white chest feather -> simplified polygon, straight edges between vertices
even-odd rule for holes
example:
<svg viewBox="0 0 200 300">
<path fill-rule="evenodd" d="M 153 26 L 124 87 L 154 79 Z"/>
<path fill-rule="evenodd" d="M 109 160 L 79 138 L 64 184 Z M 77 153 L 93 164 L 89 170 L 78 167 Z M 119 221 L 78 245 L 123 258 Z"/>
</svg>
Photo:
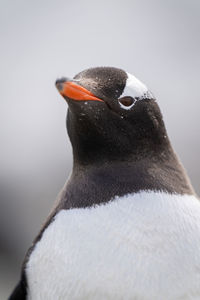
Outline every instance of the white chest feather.
<svg viewBox="0 0 200 300">
<path fill-rule="evenodd" d="M 41 239 L 37 244 L 30 258 L 26 268 L 29 289 L 28 294 L 31 300 L 99 299 L 136 300 L 195 300 L 200 299 L 200 202 L 193 196 L 168 195 L 164 193 L 142 192 L 137 194 L 124 196 L 123 198 L 117 198 L 109 203 L 91 208 L 63 210 L 58 213 L 54 220 L 45 231 Z"/>
</svg>

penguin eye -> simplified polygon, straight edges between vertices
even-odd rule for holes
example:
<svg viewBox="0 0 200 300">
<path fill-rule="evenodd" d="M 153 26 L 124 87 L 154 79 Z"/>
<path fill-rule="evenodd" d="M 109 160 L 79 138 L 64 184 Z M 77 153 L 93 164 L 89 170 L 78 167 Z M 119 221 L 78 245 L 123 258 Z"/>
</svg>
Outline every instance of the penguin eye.
<svg viewBox="0 0 200 300">
<path fill-rule="evenodd" d="M 131 106 L 135 103 L 135 99 L 129 96 L 125 96 L 127 97 L 123 97 L 119 99 L 118 98 L 119 103 L 126 107 L 130 107 Z"/>
</svg>

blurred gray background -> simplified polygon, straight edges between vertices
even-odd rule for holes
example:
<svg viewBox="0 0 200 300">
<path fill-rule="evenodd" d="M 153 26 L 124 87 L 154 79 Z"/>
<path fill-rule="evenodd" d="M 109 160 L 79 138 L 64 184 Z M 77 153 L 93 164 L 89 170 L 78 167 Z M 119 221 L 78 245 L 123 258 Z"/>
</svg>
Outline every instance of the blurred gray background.
<svg viewBox="0 0 200 300">
<path fill-rule="evenodd" d="M 156 96 L 159 102 L 171 140 L 189 174 L 196 191 L 200 194 L 200 170 L 199 165 L 200 139 L 199 135 L 200 123 L 199 113 L 200 107 L 200 0 L 135 0 L 99 1 L 91 0 L 79 1 L 54 1 L 0 0 L 0 7 L 0 83 L 0 137 L 1 143 L 0 166 L 0 298 L 5 300 L 18 280 L 21 262 L 27 249 L 47 215 L 59 191 L 65 183 L 72 165 L 71 147 L 66 133 L 65 122 L 67 105 L 55 89 L 54 82 L 58 76 L 73 76 L 80 71 L 91 66 L 114 66 L 122 68 L 133 74 L 146 83 Z"/>
</svg>

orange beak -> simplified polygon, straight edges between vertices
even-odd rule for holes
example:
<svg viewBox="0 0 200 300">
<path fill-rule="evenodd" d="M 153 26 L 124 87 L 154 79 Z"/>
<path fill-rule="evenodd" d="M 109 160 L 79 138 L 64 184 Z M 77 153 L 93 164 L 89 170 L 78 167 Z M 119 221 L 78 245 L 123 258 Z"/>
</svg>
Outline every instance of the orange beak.
<svg viewBox="0 0 200 300">
<path fill-rule="evenodd" d="M 89 91 L 83 87 L 71 81 L 63 81 L 62 79 L 56 81 L 56 86 L 60 94 L 65 97 L 78 101 L 82 101 L 91 100 L 97 101 L 104 102 L 104 101 L 97 97 Z"/>
</svg>

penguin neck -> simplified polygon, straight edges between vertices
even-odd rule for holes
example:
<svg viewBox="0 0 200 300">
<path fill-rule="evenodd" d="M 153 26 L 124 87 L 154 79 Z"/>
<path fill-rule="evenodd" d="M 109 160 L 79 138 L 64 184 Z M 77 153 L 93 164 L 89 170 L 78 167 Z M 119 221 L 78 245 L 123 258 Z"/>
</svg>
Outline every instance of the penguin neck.
<svg viewBox="0 0 200 300">
<path fill-rule="evenodd" d="M 87 171 L 95 169 L 107 169 L 108 172 L 117 166 L 120 168 L 129 168 L 134 170 L 136 167 L 144 162 L 148 168 L 151 165 L 160 164 L 158 165 L 163 166 L 170 161 L 179 162 L 167 138 L 167 142 L 165 139 L 165 145 L 160 144 L 153 147 L 147 147 L 147 141 L 140 142 L 140 146 L 132 147 L 131 153 L 117 153 L 117 149 L 113 150 L 114 149 L 104 148 L 102 154 L 99 148 L 96 152 L 94 151 L 88 152 L 82 151 L 82 144 L 79 148 L 78 145 L 76 150 L 73 149 L 73 172 Z"/>
<path fill-rule="evenodd" d="M 163 157 L 160 161 L 153 161 L 148 158 L 130 162 L 117 162 L 105 163 L 101 165 L 89 165 L 85 166 L 77 163 L 74 165 L 72 174 L 70 178 L 67 182 L 63 191 L 59 207 L 59 209 L 65 209 L 87 207 L 109 202 L 117 196 L 120 197 L 130 194 L 135 194 L 144 191 L 163 192 L 171 194 L 194 194 L 194 192 L 187 176 L 184 171 L 175 154 L 173 154 L 167 159 Z"/>
<path fill-rule="evenodd" d="M 171 194 L 194 194 L 191 184 L 183 168 L 172 149 L 168 154 L 164 153 L 155 159 L 156 158 L 144 157 L 140 160 L 128 161 L 114 161 L 96 165 L 92 164 L 88 165 L 79 164 L 77 161 L 74 165 L 72 174 L 64 189 L 61 203 L 64 209 L 83 207 L 88 207 L 108 202 L 118 196 L 120 197 L 129 194 L 134 194 L 143 191 L 165 192 Z"/>
<path fill-rule="evenodd" d="M 164 141 L 157 144 L 153 144 L 151 139 L 149 142 L 145 138 L 144 140 L 140 140 L 140 144 L 136 146 L 132 145 L 131 152 L 126 151 L 126 146 L 123 153 L 120 148 L 110 145 L 103 146 L 101 150 L 101 145 L 95 146 L 87 150 L 87 145 L 79 145 L 77 142 L 75 150 L 73 146 L 73 170 L 85 170 L 95 168 L 107 168 L 107 166 L 112 167 L 118 166 L 122 167 L 124 166 L 128 167 L 133 168 L 142 162 L 149 162 L 150 164 L 154 164 L 158 163 L 162 165 L 171 160 L 176 161 L 177 159 L 175 154 L 167 137 Z M 95 145 L 95 137 L 93 140 Z"/>
<path fill-rule="evenodd" d="M 68 114 L 67 126 L 73 149 L 74 162 L 72 175 L 64 190 L 63 201 L 65 208 L 80 207 L 86 207 L 91 205 L 104 203 L 109 201 L 117 196 L 122 196 L 143 191 L 159 191 L 175 194 L 192 194 L 194 193 L 189 180 L 182 166 L 172 148 L 165 129 L 161 114 L 155 103 L 152 103 L 152 109 L 144 103 L 143 110 L 145 114 L 145 119 L 136 108 L 134 117 L 130 116 L 130 119 L 119 121 L 119 117 L 111 116 L 109 111 L 104 119 L 99 118 L 96 123 L 92 120 L 91 122 L 86 119 L 75 114 Z M 107 125 L 105 129 L 105 119 Z"/>
</svg>

